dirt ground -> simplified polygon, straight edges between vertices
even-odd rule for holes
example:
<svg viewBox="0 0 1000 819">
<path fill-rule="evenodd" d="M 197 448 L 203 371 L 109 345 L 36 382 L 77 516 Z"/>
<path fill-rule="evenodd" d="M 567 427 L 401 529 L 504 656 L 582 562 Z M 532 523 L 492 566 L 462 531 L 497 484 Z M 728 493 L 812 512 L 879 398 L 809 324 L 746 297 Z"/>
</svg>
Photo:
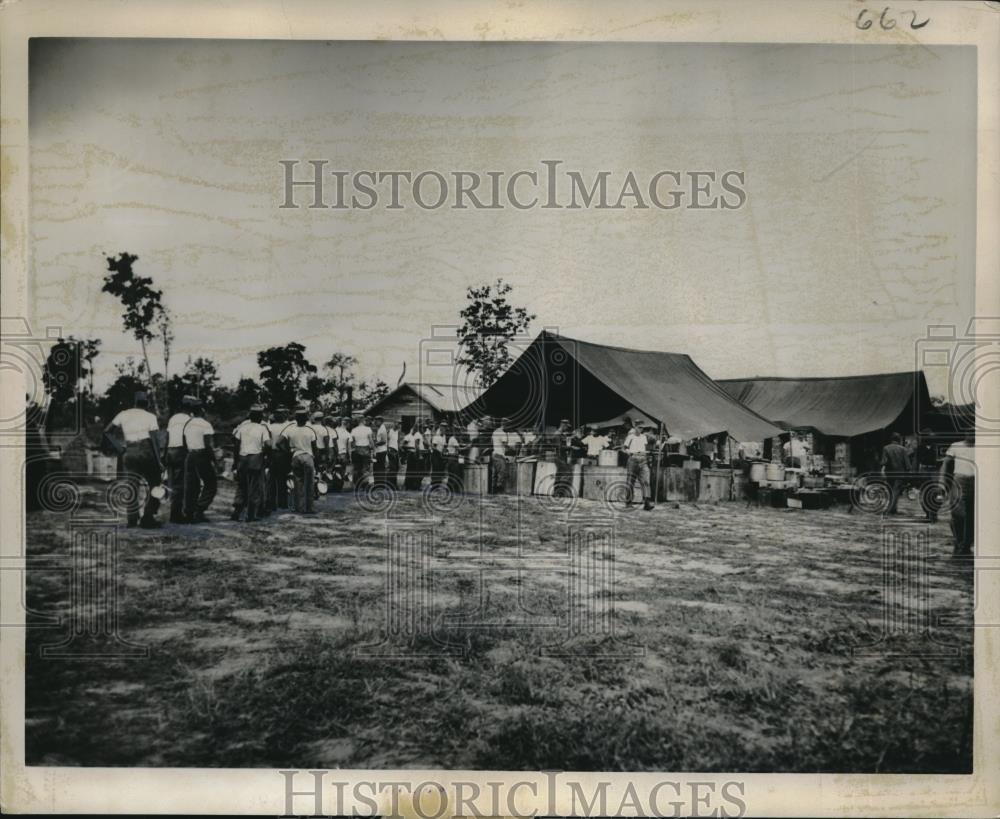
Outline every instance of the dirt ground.
<svg viewBox="0 0 1000 819">
<path fill-rule="evenodd" d="M 210 524 L 118 531 L 118 633 L 126 642 L 148 648 L 147 658 L 42 657 L 40 648 L 66 639 L 67 628 L 40 628 L 44 615 L 73 613 L 66 564 L 80 519 L 105 510 L 103 485 L 85 485 L 76 515 L 47 511 L 28 515 L 27 634 L 26 754 L 29 765 L 165 766 L 884 772 L 968 772 L 971 766 L 973 580 L 968 567 L 952 559 L 947 521 L 925 527 L 908 500 L 888 525 L 872 514 L 748 507 L 745 503 L 659 505 L 652 513 L 578 500 L 572 509 L 550 499 L 499 497 L 436 499 L 402 493 L 389 508 L 348 495 L 327 495 L 313 518 L 281 513 L 255 525 L 225 520 L 231 485 L 224 484 Z M 107 654 L 112 642 L 82 633 L 67 650 Z M 86 581 L 97 578 L 101 563 L 90 552 L 80 561 Z"/>
</svg>

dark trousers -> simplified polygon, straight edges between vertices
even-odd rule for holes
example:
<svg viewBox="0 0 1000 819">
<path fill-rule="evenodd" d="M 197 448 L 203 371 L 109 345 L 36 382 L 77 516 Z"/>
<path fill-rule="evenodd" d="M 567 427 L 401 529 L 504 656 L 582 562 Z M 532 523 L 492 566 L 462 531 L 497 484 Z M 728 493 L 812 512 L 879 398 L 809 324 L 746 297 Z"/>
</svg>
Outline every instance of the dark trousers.
<svg viewBox="0 0 1000 819">
<path fill-rule="evenodd" d="M 445 480 L 447 488 L 453 492 L 462 492 L 464 483 L 463 470 L 463 466 L 459 461 L 457 455 L 446 455 L 445 460 L 446 479 Z"/>
<path fill-rule="evenodd" d="M 128 444 L 122 459 L 125 479 L 132 487 L 127 508 L 127 517 L 129 525 L 134 525 L 139 522 L 141 485 L 142 481 L 146 482 L 149 490 L 161 484 L 161 471 L 150 441 L 141 441 Z M 159 501 L 147 492 L 145 507 L 142 511 L 142 519 L 149 522 L 154 518 L 159 507 Z"/>
<path fill-rule="evenodd" d="M 247 520 L 252 520 L 261 514 L 264 499 L 263 480 L 263 454 L 251 454 L 240 458 L 238 470 L 238 479 L 234 504 L 234 510 L 238 515 L 245 507 Z"/>
<path fill-rule="evenodd" d="M 312 455 L 300 452 L 294 455 L 292 461 L 292 473 L 295 487 L 293 501 L 293 510 L 299 512 L 314 512 L 315 463 Z"/>
<path fill-rule="evenodd" d="M 286 451 L 277 450 L 273 455 L 268 473 L 267 496 L 267 509 L 271 511 L 289 509 L 289 502 L 287 479 L 291 469 L 291 455 Z"/>
<path fill-rule="evenodd" d="M 166 462 L 170 492 L 170 522 L 179 522 L 183 520 L 184 511 L 185 473 L 186 450 L 182 447 L 169 447 L 166 453 Z"/>
<path fill-rule="evenodd" d="M 635 496 L 635 482 L 640 484 L 643 498 L 648 501 L 651 497 L 650 468 L 646 457 L 633 455 L 628 458 L 627 471 L 628 502 L 634 502 Z"/>
<path fill-rule="evenodd" d="M 352 452 L 353 482 L 355 487 L 360 486 L 369 473 L 371 466 L 371 456 L 370 449 L 366 447 L 359 447 Z"/>
<path fill-rule="evenodd" d="M 185 464 L 185 474 L 184 513 L 185 517 L 190 518 L 198 514 L 203 514 L 209 507 L 214 499 L 217 489 L 217 480 L 213 455 L 206 449 L 202 449 L 188 452 Z"/>
<path fill-rule="evenodd" d="M 491 457 L 491 475 L 492 481 L 491 492 L 495 494 L 503 494 L 506 488 L 507 470 L 507 458 L 503 455 L 493 453 Z"/>
<path fill-rule="evenodd" d="M 955 480 L 960 496 L 957 505 L 952 509 L 951 518 L 951 527 L 955 542 L 955 552 L 960 553 L 970 553 L 974 545 L 975 535 L 975 479 L 971 476 L 962 476 L 956 475 Z"/>
<path fill-rule="evenodd" d="M 400 452 L 396 449 L 389 449 L 387 460 L 387 480 L 393 488 L 398 488 L 398 477 L 400 466 Z"/>
<path fill-rule="evenodd" d="M 938 507 L 929 501 L 931 500 L 932 487 L 939 483 L 938 474 L 938 469 L 935 467 L 919 467 L 919 482 L 920 500 L 922 508 L 928 520 L 932 522 L 936 522 L 938 518 Z"/>
<path fill-rule="evenodd" d="M 423 453 L 419 452 L 410 452 L 407 456 L 407 464 L 405 482 L 405 488 L 408 490 L 419 490 L 420 488 L 424 473 L 424 462 Z"/>
<path fill-rule="evenodd" d="M 887 511 L 888 514 L 896 514 L 898 502 L 904 488 L 904 480 L 901 478 L 889 478 L 890 492 L 890 502 Z"/>
<path fill-rule="evenodd" d="M 388 454 L 386 450 L 385 452 L 376 452 L 375 455 L 373 475 L 375 484 L 382 485 L 387 482 L 387 468 Z"/>
<path fill-rule="evenodd" d="M 434 449 L 429 452 L 430 458 L 430 476 L 432 485 L 444 484 L 446 480 L 445 463 L 445 457 L 443 452 Z"/>
</svg>

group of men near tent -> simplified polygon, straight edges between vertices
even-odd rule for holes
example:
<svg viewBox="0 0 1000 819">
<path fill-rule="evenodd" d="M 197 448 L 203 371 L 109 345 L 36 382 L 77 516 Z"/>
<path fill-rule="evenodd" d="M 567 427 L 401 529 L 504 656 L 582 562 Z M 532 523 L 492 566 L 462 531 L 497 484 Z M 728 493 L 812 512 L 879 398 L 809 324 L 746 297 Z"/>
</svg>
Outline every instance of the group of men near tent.
<svg viewBox="0 0 1000 819">
<path fill-rule="evenodd" d="M 365 416 L 354 424 L 348 417 L 337 419 L 304 406 L 274 409 L 266 420 L 262 404 L 251 407 L 248 417 L 233 430 L 233 469 L 238 479 L 231 519 L 253 521 L 285 508 L 314 515 L 318 476 L 325 476 L 342 486 L 349 477 L 355 488 L 368 482 L 419 490 L 425 478 L 459 491 L 462 485 L 460 462 L 489 462 L 493 492 L 504 492 L 508 458 L 552 452 L 561 461 L 583 458 L 596 460 L 604 449 L 619 448 L 627 458 L 628 506 L 632 506 L 639 489 L 645 510 L 653 509 L 650 461 L 682 450 L 683 442 L 661 429 L 657 436 L 649 424 L 637 419 L 620 442 L 591 427 L 573 429 L 567 419 L 550 435 L 508 429 L 508 420 L 473 419 L 462 431 L 446 423 L 432 424 L 430 419 L 419 419 L 403 431 L 395 421 Z M 200 399 L 184 395 L 179 410 L 169 418 L 164 441 L 156 416 L 149 411 L 147 394 L 137 391 L 133 407 L 117 413 L 105 430 L 117 443 L 125 476 L 134 486 L 128 495 L 127 524 L 149 529 L 161 525 L 156 517 L 162 493 L 154 491 L 166 471 L 170 494 L 170 521 L 174 523 L 207 522 L 206 512 L 216 496 L 218 465 L 214 427 L 205 417 Z M 951 445 L 940 465 L 934 448 L 926 439 L 906 447 L 897 432 L 883 450 L 882 468 L 890 480 L 889 514 L 895 513 L 899 497 L 907 483 L 925 484 L 946 475 L 960 489 L 960 502 L 950 515 L 957 554 L 970 554 L 974 541 L 975 435 L 969 431 L 964 440 Z M 140 482 L 149 486 L 144 507 L 140 508 Z M 936 521 L 936 510 L 924 505 L 928 520 Z"/>
</svg>

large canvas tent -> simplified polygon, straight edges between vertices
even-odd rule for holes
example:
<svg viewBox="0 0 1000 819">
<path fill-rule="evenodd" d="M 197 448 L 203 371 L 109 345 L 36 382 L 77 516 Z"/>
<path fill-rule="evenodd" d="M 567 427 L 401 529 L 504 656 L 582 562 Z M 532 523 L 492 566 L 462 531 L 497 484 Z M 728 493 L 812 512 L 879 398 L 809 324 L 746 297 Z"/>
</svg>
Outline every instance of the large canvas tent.
<svg viewBox="0 0 1000 819">
<path fill-rule="evenodd" d="M 757 441 L 780 434 L 782 430 L 741 404 L 709 378 L 687 354 L 639 350 L 595 344 L 542 331 L 513 364 L 473 405 L 477 412 L 510 419 L 515 428 L 540 428 L 553 426 L 565 417 L 575 425 L 612 418 L 633 408 L 663 425 L 672 434 L 688 439 L 725 432 L 739 440 Z"/>
<path fill-rule="evenodd" d="M 824 378 L 763 378 L 718 380 L 718 384 L 734 398 L 757 413 L 785 429 L 810 430 L 831 437 L 849 438 L 887 429 L 910 432 L 924 419 L 929 418 L 932 407 L 924 374 L 918 371 L 872 375 Z"/>
</svg>

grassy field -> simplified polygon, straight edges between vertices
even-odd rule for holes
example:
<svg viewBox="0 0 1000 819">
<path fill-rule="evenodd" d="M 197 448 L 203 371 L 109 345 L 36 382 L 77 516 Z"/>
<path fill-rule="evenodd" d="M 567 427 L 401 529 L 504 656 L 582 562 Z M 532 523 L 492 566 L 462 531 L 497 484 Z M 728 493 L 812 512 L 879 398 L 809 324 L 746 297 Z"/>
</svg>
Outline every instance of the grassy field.
<svg viewBox="0 0 1000 819">
<path fill-rule="evenodd" d="M 430 614 L 436 635 L 420 634 L 409 648 L 432 653 L 445 640 L 457 654 L 416 658 L 359 656 L 358 647 L 380 643 L 386 624 L 386 514 L 367 511 L 350 494 L 321 499 L 317 516 L 279 515 L 259 524 L 224 523 L 120 532 L 120 634 L 150 649 L 147 659 L 44 659 L 38 648 L 59 639 L 59 631 L 28 629 L 26 749 L 27 763 L 61 765 L 619 770 L 964 772 L 971 767 L 972 655 L 972 577 L 953 562 L 947 522 L 930 527 L 926 615 L 948 617 L 952 627 L 928 635 L 912 630 L 886 636 L 884 578 L 895 579 L 900 566 L 884 567 L 879 518 L 842 510 L 813 511 L 748 508 L 743 504 L 661 504 L 654 512 L 621 512 L 615 516 L 614 636 L 584 633 L 569 644 L 578 656 L 550 656 L 561 629 L 525 626 L 565 622 L 568 612 L 567 515 L 531 498 L 489 497 L 433 514 L 434 558 Z M 29 555 L 57 559 L 69 552 L 69 516 L 49 511 L 28 514 Z M 27 577 L 28 610 L 66 614 L 70 604 L 66 573 L 33 565 Z M 392 520 L 429 517 L 418 495 L 403 495 L 391 511 Z M 81 512 L 100 508 L 103 487 L 84 488 Z M 606 515 L 601 504 L 579 501 L 573 518 Z M 224 490 L 212 512 L 223 521 L 227 496 Z M 456 616 L 490 623 L 463 629 Z M 904 501 L 902 519 L 916 510 Z"/>
</svg>

